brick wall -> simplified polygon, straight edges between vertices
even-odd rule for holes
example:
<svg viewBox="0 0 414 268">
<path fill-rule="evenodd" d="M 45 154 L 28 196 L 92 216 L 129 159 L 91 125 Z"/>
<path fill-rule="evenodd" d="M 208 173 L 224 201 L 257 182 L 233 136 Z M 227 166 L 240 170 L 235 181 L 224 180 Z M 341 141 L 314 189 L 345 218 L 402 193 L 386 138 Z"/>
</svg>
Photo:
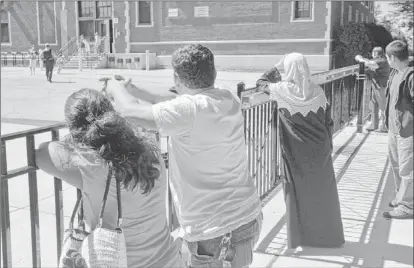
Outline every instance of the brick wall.
<svg viewBox="0 0 414 268">
<path fill-rule="evenodd" d="M 58 49 L 71 38 L 76 35 L 76 19 L 75 2 L 67 2 L 66 6 L 67 14 L 67 23 L 66 28 L 67 32 L 66 41 L 61 32 L 61 23 L 66 23 L 60 19 L 62 6 L 61 1 L 39 1 L 39 5 L 37 6 L 35 1 L 15 1 L 11 6 L 10 11 L 10 26 L 12 44 L 11 46 L 1 45 L 1 52 L 13 52 L 28 51 L 33 43 L 38 48 L 44 48 L 44 43 L 49 43 L 53 49 Z M 39 26 L 40 32 L 38 32 L 38 20 L 37 13 L 39 9 Z"/>
<path fill-rule="evenodd" d="M 299 52 L 308 55 L 323 55 L 326 46 L 326 42 L 304 43 L 306 42 L 298 43 L 270 43 L 266 44 L 262 43 L 245 44 L 235 43 L 223 43 L 219 44 L 209 43 L 205 44 L 201 43 L 209 48 L 216 55 L 281 55 L 293 52 Z M 150 51 L 155 53 L 158 55 L 170 55 L 183 44 L 161 44 L 142 45 L 136 44 L 131 44 L 131 53 L 136 53 L 145 52 L 146 49 L 150 49 Z"/>
<path fill-rule="evenodd" d="M 313 22 L 291 22 L 292 2 L 207 2 L 200 4 L 192 2 L 186 2 L 164 3 L 163 8 L 163 26 L 160 30 L 160 41 L 168 41 L 183 40 L 187 41 L 198 40 L 229 40 L 296 38 L 324 38 L 326 27 L 325 20 L 327 11 L 325 2 L 315 1 L 315 18 Z M 210 14 L 210 18 L 195 18 L 193 11 L 195 5 L 209 6 Z M 179 8 L 179 18 L 167 18 L 168 8 Z"/>
</svg>

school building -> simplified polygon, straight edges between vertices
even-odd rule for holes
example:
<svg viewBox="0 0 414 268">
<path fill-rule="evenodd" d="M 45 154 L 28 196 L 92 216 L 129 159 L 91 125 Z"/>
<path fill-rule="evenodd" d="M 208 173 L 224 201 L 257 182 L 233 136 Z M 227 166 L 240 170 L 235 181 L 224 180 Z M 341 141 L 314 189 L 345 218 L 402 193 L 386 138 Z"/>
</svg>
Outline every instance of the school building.
<svg viewBox="0 0 414 268">
<path fill-rule="evenodd" d="M 266 68 L 274 64 L 279 56 L 291 52 L 300 52 L 308 56 L 309 63 L 323 70 L 332 68 L 331 47 L 334 29 L 348 22 L 373 21 L 374 1 L 325 1 L 255 2 L 251 1 L 235 2 L 220 1 L 215 2 L 197 1 L 186 2 L 178 1 L 159 2 L 151 1 L 2 1 L 1 24 L 1 52 L 15 51 L 27 51 L 32 44 L 42 48 L 47 42 L 55 49 L 62 47 L 74 37 L 82 35 L 92 43 L 96 32 L 101 36 L 107 36 L 105 50 L 116 55 L 132 55 L 149 50 L 156 55 L 158 66 L 169 66 L 172 52 L 181 45 L 197 42 L 206 45 L 215 53 L 217 65 L 230 68 L 251 67 L 251 69 Z"/>
</svg>

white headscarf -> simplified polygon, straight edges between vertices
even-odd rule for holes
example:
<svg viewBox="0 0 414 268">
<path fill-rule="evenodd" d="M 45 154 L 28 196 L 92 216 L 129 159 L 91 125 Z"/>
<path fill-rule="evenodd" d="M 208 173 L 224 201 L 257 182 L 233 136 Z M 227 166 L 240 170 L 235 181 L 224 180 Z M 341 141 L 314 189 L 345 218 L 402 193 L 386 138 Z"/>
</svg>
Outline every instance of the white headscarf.
<svg viewBox="0 0 414 268">
<path fill-rule="evenodd" d="M 305 57 L 299 53 L 291 53 L 286 56 L 283 62 L 285 74 L 281 82 L 269 85 L 269 88 L 271 93 L 270 98 L 278 102 L 278 108 L 286 108 L 290 113 L 292 115 L 296 113 L 301 113 L 304 117 L 311 111 L 316 113 L 321 106 L 325 110 L 328 103 L 323 89 L 319 86 L 311 82 L 311 74 Z"/>
</svg>

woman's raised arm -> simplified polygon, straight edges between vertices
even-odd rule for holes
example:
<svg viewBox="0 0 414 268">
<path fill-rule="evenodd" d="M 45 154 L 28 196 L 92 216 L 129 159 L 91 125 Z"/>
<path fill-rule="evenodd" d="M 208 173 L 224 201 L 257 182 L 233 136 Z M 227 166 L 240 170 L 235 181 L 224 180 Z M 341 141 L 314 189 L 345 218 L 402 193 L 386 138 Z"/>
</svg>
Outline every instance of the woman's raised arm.
<svg viewBox="0 0 414 268">
<path fill-rule="evenodd" d="M 281 76 L 277 68 L 276 67 L 272 67 L 271 69 L 267 71 L 256 81 L 256 85 L 260 91 L 262 91 L 265 93 L 269 95 L 270 93 L 270 85 L 281 81 Z"/>
<path fill-rule="evenodd" d="M 78 163 L 77 158 L 73 152 L 63 142 L 59 141 L 48 142 L 42 143 L 36 151 L 36 163 L 39 168 L 49 174 L 60 179 L 77 188 L 82 189 L 83 187 L 83 183 L 82 176 L 78 167 Z"/>
</svg>

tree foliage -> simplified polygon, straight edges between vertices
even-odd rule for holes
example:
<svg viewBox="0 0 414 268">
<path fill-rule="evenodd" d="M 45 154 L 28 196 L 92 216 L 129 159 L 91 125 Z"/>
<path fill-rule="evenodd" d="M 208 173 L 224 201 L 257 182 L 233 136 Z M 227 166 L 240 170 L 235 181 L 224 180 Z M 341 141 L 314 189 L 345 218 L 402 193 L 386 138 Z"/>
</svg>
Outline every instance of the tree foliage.
<svg viewBox="0 0 414 268">
<path fill-rule="evenodd" d="M 388 12 L 387 14 L 383 15 L 379 12 L 375 14 L 375 18 L 377 22 L 385 27 L 388 31 L 392 33 L 392 36 L 396 39 L 402 40 L 408 43 L 411 51 L 413 48 L 413 28 L 414 12 L 413 10 L 414 6 L 414 2 L 411 0 L 407 0 L 405 1 L 396 1 L 390 4 L 395 8 L 395 11 Z"/>
<path fill-rule="evenodd" d="M 356 64 L 354 59 L 356 55 L 361 55 L 364 57 L 369 57 L 373 48 L 379 46 L 385 48 L 393 39 L 389 31 L 383 26 L 372 23 L 367 24 L 365 23 L 348 23 L 340 28 L 336 29 L 334 36 L 333 48 L 333 52 L 335 56 L 335 68 Z"/>
<path fill-rule="evenodd" d="M 398 27 L 402 28 L 406 28 L 406 30 L 412 33 L 413 27 L 414 21 L 413 23 L 414 17 L 414 3 L 412 0 L 408 0 L 406 1 L 400 1 L 391 3 L 396 9 L 396 11 L 392 12 L 392 16 L 398 19 L 397 24 L 398 22 Z"/>
</svg>

